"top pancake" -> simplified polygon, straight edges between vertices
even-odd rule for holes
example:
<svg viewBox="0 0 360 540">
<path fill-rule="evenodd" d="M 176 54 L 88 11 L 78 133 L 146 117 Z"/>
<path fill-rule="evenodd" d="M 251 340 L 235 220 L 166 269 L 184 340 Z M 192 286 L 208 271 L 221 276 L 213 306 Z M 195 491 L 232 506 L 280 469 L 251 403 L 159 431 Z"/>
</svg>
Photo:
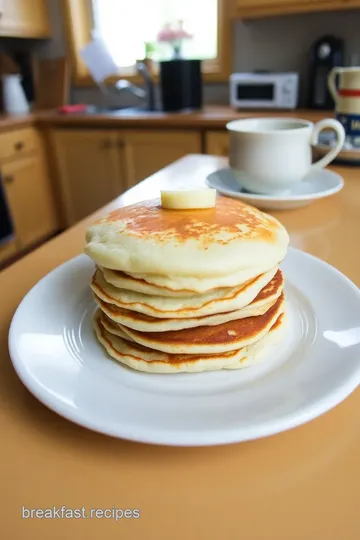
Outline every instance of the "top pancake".
<svg viewBox="0 0 360 540">
<path fill-rule="evenodd" d="M 234 199 L 218 196 L 215 208 L 196 210 L 173 210 L 163 209 L 159 199 L 149 200 L 116 210 L 96 222 L 87 230 L 85 252 L 99 266 L 132 274 L 152 274 L 160 276 L 177 276 L 201 278 L 213 278 L 216 287 L 216 278 L 248 270 L 254 267 L 268 269 L 273 268 L 284 258 L 289 240 L 286 230 L 278 221 L 256 209 Z"/>
</svg>

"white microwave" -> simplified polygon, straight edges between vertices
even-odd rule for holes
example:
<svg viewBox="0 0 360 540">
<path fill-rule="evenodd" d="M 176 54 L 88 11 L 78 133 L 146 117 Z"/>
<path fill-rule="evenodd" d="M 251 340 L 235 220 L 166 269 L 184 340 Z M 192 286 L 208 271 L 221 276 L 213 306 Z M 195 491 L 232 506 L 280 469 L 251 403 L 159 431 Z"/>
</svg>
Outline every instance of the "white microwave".
<svg viewBox="0 0 360 540">
<path fill-rule="evenodd" d="M 295 109 L 298 103 L 299 83 L 299 74 L 294 72 L 287 73 L 235 73 L 230 76 L 230 102 L 231 106 L 237 109 L 254 109 L 258 108 L 271 109 Z"/>
</svg>

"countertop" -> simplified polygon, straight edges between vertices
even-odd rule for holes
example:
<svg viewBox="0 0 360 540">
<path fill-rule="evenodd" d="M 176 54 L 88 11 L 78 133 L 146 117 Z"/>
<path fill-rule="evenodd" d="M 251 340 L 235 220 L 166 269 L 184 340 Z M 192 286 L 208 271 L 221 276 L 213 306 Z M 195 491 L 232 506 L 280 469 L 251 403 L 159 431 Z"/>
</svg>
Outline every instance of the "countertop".
<svg viewBox="0 0 360 540">
<path fill-rule="evenodd" d="M 2 400 L 0 411 L 1 439 L 0 452 L 2 497 L 0 519 L 0 537 L 5 540 L 27 538 L 39 540 L 56 539 L 152 539 L 213 540 L 242 538 L 248 540 L 358 540 L 360 536 L 359 504 L 360 496 L 360 389 L 333 410 L 303 426 L 278 435 L 248 443 L 206 448 L 171 448 L 138 444 L 110 438 L 83 429 L 63 419 L 40 404 L 23 386 L 15 374 L 9 359 L 7 345 L 8 328 L 16 307 L 30 288 L 49 271 L 83 251 L 85 229 L 98 216 L 116 207 L 157 195 L 160 188 L 180 185 L 185 176 L 193 184 L 202 185 L 207 174 L 226 165 L 225 159 L 203 155 L 186 157 L 142 182 L 107 206 L 0 273 L 1 306 L 0 311 L 0 393 Z M 334 167 L 345 179 L 345 188 L 334 196 L 301 209 L 273 213 L 289 230 L 292 245 L 320 257 L 335 266 L 360 286 L 360 260 L 358 234 L 360 226 L 360 179 L 357 169 Z M 47 508 L 54 506 L 72 508 L 140 508 L 140 519 L 121 520 L 117 523 L 111 519 L 21 519 L 22 508 Z"/>
<path fill-rule="evenodd" d="M 269 116 L 303 118 L 315 122 L 327 117 L 334 117 L 334 111 L 317 111 L 302 109 L 298 109 L 294 111 L 278 111 L 274 110 L 260 111 L 236 111 L 229 106 L 222 106 L 210 105 L 204 107 L 201 111 L 193 112 L 170 113 L 158 112 L 145 112 L 124 109 L 114 112 L 97 114 L 77 113 L 65 114 L 54 111 L 41 111 L 31 114 L 17 117 L 7 116 L 0 116 L 0 130 L 12 129 L 32 125 L 40 127 L 82 127 L 86 126 L 97 127 L 151 128 L 162 127 L 185 129 L 225 129 L 226 123 L 234 119 L 258 116 Z"/>
</svg>

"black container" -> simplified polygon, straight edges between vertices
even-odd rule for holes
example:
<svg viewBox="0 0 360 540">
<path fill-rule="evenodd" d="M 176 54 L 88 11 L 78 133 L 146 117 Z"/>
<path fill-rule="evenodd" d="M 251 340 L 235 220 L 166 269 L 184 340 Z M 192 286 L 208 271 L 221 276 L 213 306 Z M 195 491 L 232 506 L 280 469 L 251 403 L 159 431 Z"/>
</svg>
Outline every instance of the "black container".
<svg viewBox="0 0 360 540">
<path fill-rule="evenodd" d="M 173 60 L 160 62 L 160 85 L 162 104 L 162 109 L 169 112 L 171 111 L 194 110 L 201 109 L 203 102 L 203 90 L 201 70 L 201 60 L 177 59 Z"/>
</svg>

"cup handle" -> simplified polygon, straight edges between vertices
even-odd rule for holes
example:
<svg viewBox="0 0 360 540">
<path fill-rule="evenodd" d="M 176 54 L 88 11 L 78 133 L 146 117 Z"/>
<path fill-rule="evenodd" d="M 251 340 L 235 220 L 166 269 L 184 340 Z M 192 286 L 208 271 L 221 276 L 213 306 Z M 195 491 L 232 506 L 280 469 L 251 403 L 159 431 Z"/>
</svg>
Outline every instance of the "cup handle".
<svg viewBox="0 0 360 540">
<path fill-rule="evenodd" d="M 340 67 L 335 67 L 329 72 L 328 77 L 328 88 L 334 100 L 335 104 L 337 104 L 338 100 L 338 94 L 335 81 L 336 80 L 336 76 L 342 72 L 344 70 Z"/>
<path fill-rule="evenodd" d="M 332 128 L 336 132 L 337 136 L 337 141 L 336 146 L 329 151 L 324 157 L 315 163 L 310 166 L 310 171 L 321 169 L 326 167 L 330 162 L 334 160 L 341 150 L 344 144 L 346 135 L 343 125 L 338 121 L 334 119 L 324 119 L 315 124 L 310 138 L 310 144 L 315 146 L 318 142 L 319 133 L 326 128 Z"/>
</svg>

